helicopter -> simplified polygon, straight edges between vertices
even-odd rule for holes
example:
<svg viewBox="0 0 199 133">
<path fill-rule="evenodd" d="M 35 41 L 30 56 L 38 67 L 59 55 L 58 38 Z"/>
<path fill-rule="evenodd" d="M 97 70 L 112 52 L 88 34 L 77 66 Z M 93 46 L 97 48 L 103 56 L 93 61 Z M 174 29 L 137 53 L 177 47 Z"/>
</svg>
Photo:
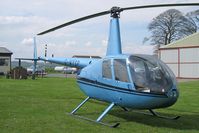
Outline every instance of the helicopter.
<svg viewBox="0 0 199 133">
<path fill-rule="evenodd" d="M 69 58 L 49 58 L 37 57 L 36 48 L 36 39 L 34 39 L 34 63 L 35 67 L 38 60 L 50 62 L 78 68 L 79 71 L 77 75 L 77 83 L 80 89 L 87 97 L 73 110 L 68 114 L 81 118 L 104 125 L 112 127 L 118 127 L 120 123 L 113 124 L 113 125 L 106 123 L 102 122 L 102 120 L 108 113 L 113 107 L 118 106 L 122 108 L 126 111 L 129 109 L 149 110 L 152 116 L 168 119 L 175 120 L 180 118 L 180 116 L 168 117 L 160 115 L 154 111 L 154 109 L 165 108 L 171 106 L 176 103 L 179 96 L 179 91 L 177 86 L 177 82 L 175 76 L 168 66 L 156 57 L 151 55 L 137 54 L 123 54 L 120 33 L 120 24 L 119 26 L 120 13 L 127 10 L 143 9 L 148 8 L 168 7 L 179 6 L 199 6 L 199 3 L 181 3 L 179 4 L 167 4 L 149 5 L 129 7 L 123 8 L 117 7 L 113 7 L 109 10 L 105 11 L 79 18 L 69 22 L 60 25 L 37 34 L 39 36 L 43 35 L 61 28 L 89 19 L 101 16 L 110 14 L 111 19 L 110 22 L 110 29 L 108 43 L 107 47 L 106 56 L 100 59 L 92 58 L 75 58 L 77 57 Z M 77 115 L 76 113 L 84 104 L 91 99 L 102 101 L 109 103 L 108 107 L 102 112 L 96 120 L 91 119 L 81 116 Z"/>
</svg>

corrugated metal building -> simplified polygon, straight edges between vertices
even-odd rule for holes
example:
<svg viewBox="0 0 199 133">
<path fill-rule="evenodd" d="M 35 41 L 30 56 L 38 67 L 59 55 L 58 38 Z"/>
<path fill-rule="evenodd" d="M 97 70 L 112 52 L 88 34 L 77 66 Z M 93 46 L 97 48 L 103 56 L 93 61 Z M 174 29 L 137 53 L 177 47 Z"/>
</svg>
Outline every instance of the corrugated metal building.
<svg viewBox="0 0 199 133">
<path fill-rule="evenodd" d="M 167 45 L 159 48 L 159 58 L 169 66 L 173 71 L 177 78 L 198 78 L 199 80 L 199 33 L 195 33 L 182 39 Z"/>
<path fill-rule="evenodd" d="M 12 52 L 6 48 L 4 47 L 0 47 L 0 74 L 5 74 L 11 70 L 11 58 Z"/>
</svg>

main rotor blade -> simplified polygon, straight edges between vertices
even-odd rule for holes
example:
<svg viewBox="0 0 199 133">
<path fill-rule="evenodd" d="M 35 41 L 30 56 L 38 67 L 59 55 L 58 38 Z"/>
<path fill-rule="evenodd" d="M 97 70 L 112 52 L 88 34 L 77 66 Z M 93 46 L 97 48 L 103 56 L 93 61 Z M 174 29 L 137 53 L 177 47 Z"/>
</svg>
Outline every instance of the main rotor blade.
<svg viewBox="0 0 199 133">
<path fill-rule="evenodd" d="M 199 6 L 199 3 L 181 3 L 177 4 L 164 4 L 152 5 L 138 6 L 131 7 L 121 8 L 122 12 L 124 10 L 131 10 L 135 9 L 150 8 L 161 7 L 165 7 L 180 6 Z"/>
<path fill-rule="evenodd" d="M 180 3 L 178 4 L 164 4 L 152 5 L 138 6 L 130 7 L 122 8 L 116 7 L 112 7 L 111 10 L 105 11 L 98 13 L 94 14 L 79 18 L 69 22 L 63 24 L 47 30 L 37 34 L 38 35 L 42 35 L 53 31 L 64 27 L 70 25 L 75 24 L 73 23 L 77 23 L 81 21 L 82 21 L 96 17 L 97 17 L 109 14 L 109 12 L 113 18 L 114 15 L 112 16 L 112 14 L 115 14 L 116 14 L 116 15 L 125 10 L 141 9 L 145 8 L 149 8 L 164 7 L 180 6 L 199 6 L 199 3 Z"/>
<path fill-rule="evenodd" d="M 42 32 L 37 34 L 38 35 L 42 35 L 56 30 L 62 28 L 66 26 L 71 25 L 75 23 L 89 19 L 100 16 L 106 15 L 112 12 L 110 11 L 104 11 L 102 12 L 90 15 L 76 19 L 69 22 L 63 24 L 55 27 Z"/>
</svg>

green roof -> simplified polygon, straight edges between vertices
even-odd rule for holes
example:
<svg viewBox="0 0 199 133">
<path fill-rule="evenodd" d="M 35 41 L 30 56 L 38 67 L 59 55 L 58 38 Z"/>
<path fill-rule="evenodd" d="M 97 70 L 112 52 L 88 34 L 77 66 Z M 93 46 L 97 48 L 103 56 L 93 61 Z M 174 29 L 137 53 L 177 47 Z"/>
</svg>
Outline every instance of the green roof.
<svg viewBox="0 0 199 133">
<path fill-rule="evenodd" d="M 191 47 L 195 47 L 199 46 L 199 32 L 198 32 L 196 33 L 195 33 L 184 38 L 171 43 L 167 45 L 161 46 L 160 49 L 169 48 L 176 48 Z"/>
</svg>

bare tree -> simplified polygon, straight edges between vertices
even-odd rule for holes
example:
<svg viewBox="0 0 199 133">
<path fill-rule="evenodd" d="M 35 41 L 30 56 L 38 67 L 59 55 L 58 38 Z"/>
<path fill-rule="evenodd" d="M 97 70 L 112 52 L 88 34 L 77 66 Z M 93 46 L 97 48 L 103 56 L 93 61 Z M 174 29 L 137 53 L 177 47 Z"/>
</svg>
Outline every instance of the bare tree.
<svg viewBox="0 0 199 133">
<path fill-rule="evenodd" d="M 166 11 L 160 14 L 160 15 L 153 19 L 151 23 L 149 24 L 148 29 L 152 32 L 151 39 L 151 43 L 154 45 L 166 45 L 174 41 L 182 38 L 186 36 L 194 33 L 197 31 L 197 27 L 186 17 L 179 11 L 175 9 L 170 9 Z"/>
<path fill-rule="evenodd" d="M 185 15 L 188 17 L 188 18 L 193 24 L 194 25 L 197 27 L 197 31 L 199 28 L 199 10 L 195 10 L 195 11 L 190 12 Z"/>
</svg>

